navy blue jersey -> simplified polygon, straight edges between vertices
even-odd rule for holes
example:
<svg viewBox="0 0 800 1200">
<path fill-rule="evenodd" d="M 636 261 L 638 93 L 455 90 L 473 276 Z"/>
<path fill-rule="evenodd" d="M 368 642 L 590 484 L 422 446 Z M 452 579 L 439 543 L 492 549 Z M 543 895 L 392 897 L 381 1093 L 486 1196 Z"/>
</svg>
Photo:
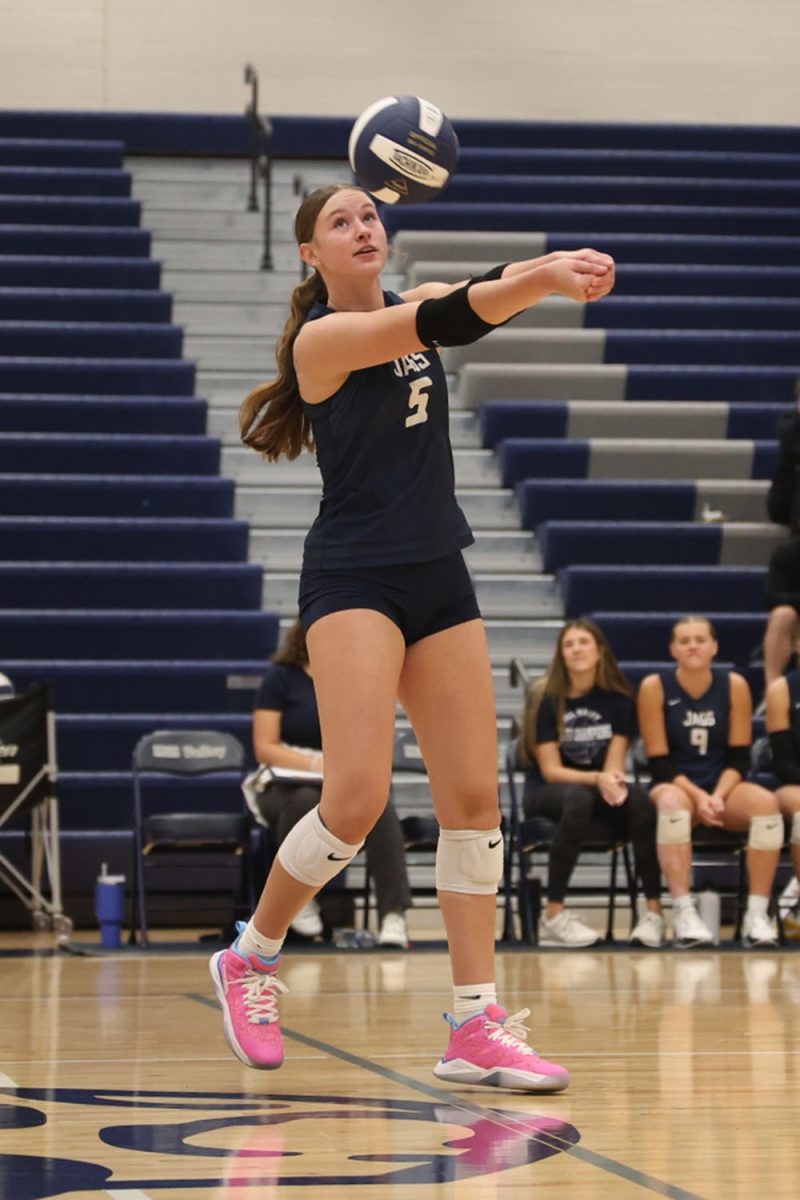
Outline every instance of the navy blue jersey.
<svg viewBox="0 0 800 1200">
<path fill-rule="evenodd" d="M 256 695 L 253 708 L 279 712 L 281 716 L 280 738 L 288 744 L 315 750 L 321 749 L 322 741 L 316 699 L 312 679 L 301 667 L 287 664 L 271 664 L 267 669 Z"/>
<path fill-rule="evenodd" d="M 611 737 L 619 735 L 631 741 L 636 735 L 636 717 L 634 700 L 622 693 L 607 691 L 595 686 L 585 695 L 565 700 L 564 724 L 563 735 L 559 735 L 556 704 L 551 696 L 544 695 L 537 717 L 536 736 L 537 744 L 558 742 L 562 766 L 578 770 L 602 771 Z"/>
<path fill-rule="evenodd" d="M 474 536 L 455 498 L 453 457 L 449 439 L 449 409 L 445 374 L 436 351 L 428 350 L 351 373 L 336 393 L 317 405 L 304 404 L 313 430 L 323 487 L 320 510 L 305 540 L 304 568 L 319 569 L 424 562 L 442 558 L 471 544 Z M 311 309 L 307 320 L 322 319 L 333 311 L 319 302 Z M 384 292 L 385 305 L 404 303 L 395 293 Z"/>
<path fill-rule="evenodd" d="M 707 791 L 712 791 L 724 769 L 729 735 L 730 689 L 730 672 L 721 668 L 712 668 L 712 681 L 706 693 L 697 699 L 689 695 L 678 682 L 676 668 L 659 672 L 664 692 L 664 714 L 670 758 L 679 772 L 689 778 L 691 782 Z"/>
</svg>

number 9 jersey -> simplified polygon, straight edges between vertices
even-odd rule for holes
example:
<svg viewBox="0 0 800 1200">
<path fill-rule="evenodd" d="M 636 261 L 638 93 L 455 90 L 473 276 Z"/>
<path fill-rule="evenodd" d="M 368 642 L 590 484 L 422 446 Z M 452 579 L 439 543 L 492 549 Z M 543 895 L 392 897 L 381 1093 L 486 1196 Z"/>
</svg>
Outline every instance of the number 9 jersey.
<svg viewBox="0 0 800 1200">
<path fill-rule="evenodd" d="M 305 540 L 304 569 L 320 569 L 425 562 L 445 557 L 475 541 L 456 499 L 453 459 L 449 436 L 449 412 L 446 376 L 436 351 L 426 349 L 386 363 L 351 372 L 340 389 L 319 404 L 303 404 L 313 430 L 323 487 L 320 510 Z M 317 302 L 306 320 L 321 319 L 334 311 Z M 404 303 L 396 293 L 383 292 L 386 306 Z"/>
<path fill-rule="evenodd" d="M 730 672 L 722 668 L 712 667 L 712 682 L 706 693 L 697 699 L 689 695 L 678 682 L 676 669 L 659 671 L 664 693 L 664 715 L 670 757 L 676 768 L 697 786 L 711 793 L 724 770 L 728 741 L 730 702 Z"/>
</svg>

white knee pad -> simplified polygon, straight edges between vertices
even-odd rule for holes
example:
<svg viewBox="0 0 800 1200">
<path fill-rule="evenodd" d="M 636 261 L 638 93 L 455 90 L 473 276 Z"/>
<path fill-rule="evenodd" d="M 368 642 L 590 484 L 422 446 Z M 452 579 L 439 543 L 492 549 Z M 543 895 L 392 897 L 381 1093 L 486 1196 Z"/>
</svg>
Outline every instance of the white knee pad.
<svg viewBox="0 0 800 1200">
<path fill-rule="evenodd" d="M 466 894 L 496 894 L 498 885 L 503 875 L 503 838 L 500 828 L 485 831 L 440 829 L 436 857 L 436 884 L 437 890 Z"/>
<path fill-rule="evenodd" d="M 784 837 L 784 829 L 782 816 L 777 813 L 770 815 L 755 816 L 750 819 L 749 829 L 748 848 L 773 851 L 781 849 Z"/>
<path fill-rule="evenodd" d="M 678 810 L 674 811 L 660 811 L 657 818 L 656 835 L 657 844 L 668 845 L 681 845 L 688 844 L 691 840 L 691 818 L 689 812 L 685 810 Z"/>
<path fill-rule="evenodd" d="M 790 837 L 790 841 L 792 845 L 800 845 L 800 810 L 793 815 Z"/>
<path fill-rule="evenodd" d="M 360 850 L 362 845 L 351 845 L 343 842 L 332 834 L 323 824 L 317 806 L 305 815 L 295 824 L 279 847 L 277 856 L 285 870 L 295 879 L 311 887 L 320 888 L 347 866 Z"/>
</svg>

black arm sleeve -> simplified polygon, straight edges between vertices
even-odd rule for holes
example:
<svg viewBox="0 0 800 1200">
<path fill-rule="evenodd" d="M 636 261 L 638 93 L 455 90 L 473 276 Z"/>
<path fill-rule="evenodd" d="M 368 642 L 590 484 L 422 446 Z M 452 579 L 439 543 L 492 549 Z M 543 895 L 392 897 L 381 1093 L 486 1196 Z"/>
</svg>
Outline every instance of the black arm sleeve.
<svg viewBox="0 0 800 1200">
<path fill-rule="evenodd" d="M 648 758 L 648 764 L 651 775 L 651 781 L 653 785 L 671 782 L 679 772 L 673 763 L 669 755 L 664 755 L 652 756 Z"/>
<path fill-rule="evenodd" d="M 792 736 L 789 730 L 769 733 L 769 739 L 773 760 L 773 770 L 780 782 L 786 784 L 800 784 L 800 766 L 795 755 Z"/>
<path fill-rule="evenodd" d="M 470 278 L 467 284 L 468 287 L 474 284 L 484 282 L 498 280 L 502 277 L 504 271 L 508 263 L 504 263 L 496 266 L 484 273 L 479 275 L 475 275 Z"/>
<path fill-rule="evenodd" d="M 416 315 L 416 331 L 420 341 L 427 347 L 469 345 L 498 327 L 481 319 L 468 301 L 468 284 L 443 296 L 425 300 L 420 303 Z"/>
<path fill-rule="evenodd" d="M 744 746 L 728 746 L 725 755 L 725 769 L 731 769 L 735 770 L 745 779 L 749 773 L 750 767 L 750 754 L 751 748 L 748 744 Z"/>
</svg>

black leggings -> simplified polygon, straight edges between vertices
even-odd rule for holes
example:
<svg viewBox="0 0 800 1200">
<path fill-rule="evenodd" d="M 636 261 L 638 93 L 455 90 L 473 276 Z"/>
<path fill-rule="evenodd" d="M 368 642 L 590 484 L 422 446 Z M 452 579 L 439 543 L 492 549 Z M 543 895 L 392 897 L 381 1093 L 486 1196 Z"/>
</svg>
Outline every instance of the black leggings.
<svg viewBox="0 0 800 1200">
<path fill-rule="evenodd" d="M 600 821 L 606 828 L 610 839 L 630 839 L 633 846 L 636 870 L 647 899 L 659 899 L 661 892 L 661 876 L 656 850 L 656 809 L 644 788 L 634 784 L 628 784 L 628 798 L 622 806 L 614 807 L 607 804 L 596 787 L 578 784 L 534 782 L 529 780 L 526 784 L 523 800 L 523 809 L 526 817 L 542 817 L 557 823 L 549 858 L 548 899 L 552 902 L 563 903 L 573 870 L 583 846 L 589 838 L 592 822 Z"/>
<path fill-rule="evenodd" d="M 390 800 L 385 809 L 366 839 L 365 848 L 368 870 L 374 881 L 379 919 L 391 912 L 401 913 L 412 905 L 406 866 L 402 827 Z M 259 809 L 273 830 L 279 846 L 291 829 L 304 815 L 318 805 L 320 800 L 320 785 L 297 785 L 273 781 L 258 799 Z M 344 889 L 343 875 L 339 875 L 321 891 L 318 898 L 324 921 L 329 925 L 353 925 L 354 903 L 352 894 Z"/>
</svg>

